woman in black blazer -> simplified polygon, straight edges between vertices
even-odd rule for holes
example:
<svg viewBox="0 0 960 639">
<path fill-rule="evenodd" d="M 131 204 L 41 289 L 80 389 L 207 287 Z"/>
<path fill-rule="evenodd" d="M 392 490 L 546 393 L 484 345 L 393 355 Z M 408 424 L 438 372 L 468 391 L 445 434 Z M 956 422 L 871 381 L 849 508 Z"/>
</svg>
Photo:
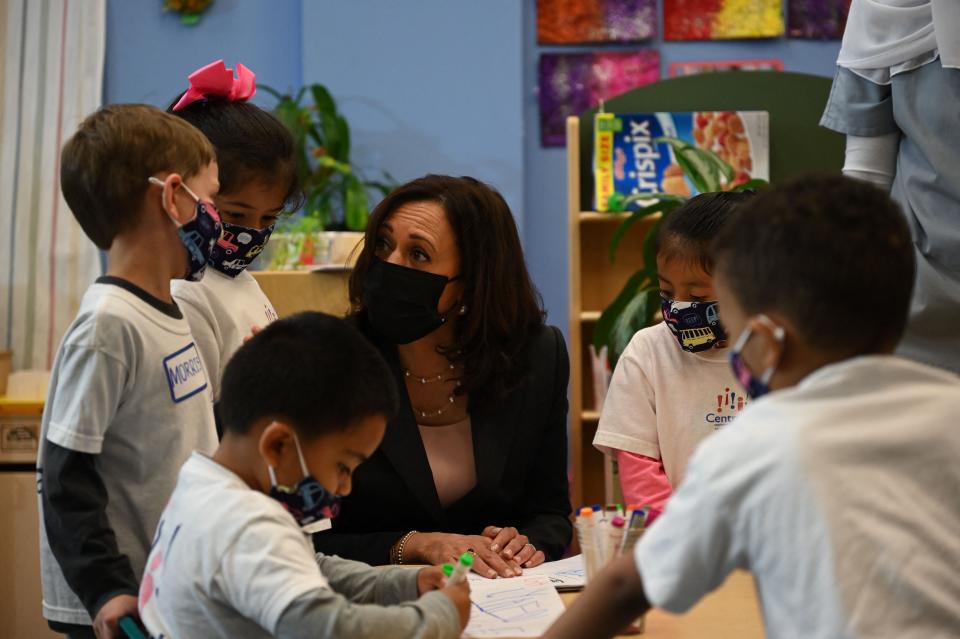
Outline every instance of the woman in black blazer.
<svg viewBox="0 0 960 639">
<path fill-rule="evenodd" d="M 374 564 L 453 562 L 463 552 L 475 553 L 474 570 L 488 576 L 513 576 L 548 559 L 560 559 L 572 532 L 567 474 L 566 395 L 569 372 L 568 356 L 561 332 L 544 324 L 542 305 L 527 272 L 514 220 L 507 204 L 495 190 L 471 178 L 426 176 L 398 188 L 372 212 L 363 247 L 349 285 L 355 325 L 377 346 L 395 374 L 401 393 L 400 413 L 388 424 L 380 449 L 353 474 L 351 495 L 345 497 L 332 529 L 314 536 L 316 550 Z"/>
</svg>

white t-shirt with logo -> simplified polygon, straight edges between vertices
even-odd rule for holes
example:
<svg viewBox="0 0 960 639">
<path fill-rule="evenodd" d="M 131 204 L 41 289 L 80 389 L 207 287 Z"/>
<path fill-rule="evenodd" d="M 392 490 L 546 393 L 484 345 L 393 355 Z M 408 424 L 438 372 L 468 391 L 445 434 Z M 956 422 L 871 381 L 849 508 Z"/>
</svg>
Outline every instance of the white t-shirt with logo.
<svg viewBox="0 0 960 639">
<path fill-rule="evenodd" d="M 870 356 L 849 360 L 817 370 L 796 386 L 758 399 L 730 426 L 702 443 L 691 461 L 685 481 L 669 501 L 663 514 L 636 546 L 635 556 L 647 599 L 657 607 L 680 614 L 719 585 L 734 569 L 747 569 L 754 573 L 768 637 L 878 637 L 915 638 L 956 637 L 960 624 L 960 378 L 947 372 L 892 356 Z"/>
<path fill-rule="evenodd" d="M 694 353 L 683 351 L 666 324 L 661 323 L 636 333 L 617 362 L 604 403 L 594 443 L 595 447 L 607 454 L 622 450 L 661 460 L 671 485 L 676 488 L 683 479 L 688 461 L 701 441 L 734 419 L 749 403 L 729 365 L 727 348 Z"/>
<path fill-rule="evenodd" d="M 210 373 L 210 382 L 215 401 L 219 399 L 222 376 L 230 357 L 242 346 L 244 339 L 250 336 L 254 328 L 261 328 L 278 318 L 277 313 L 253 276 L 245 270 L 232 279 L 209 265 L 201 281 L 174 280 L 171 289 L 173 297 L 181 308 L 189 323 L 204 362 Z"/>
<path fill-rule="evenodd" d="M 329 586 L 318 566 L 311 543 L 282 505 L 267 495 L 253 490 L 237 475 L 204 455 L 194 454 L 183 467 L 175 490 L 162 516 L 141 585 L 139 604 L 142 621 L 152 636 L 177 637 L 198 636 L 253 637 L 272 635 L 283 612 L 293 601 L 311 591 Z"/>
<path fill-rule="evenodd" d="M 163 507 L 173 490 L 180 467 L 194 450 L 213 452 L 217 444 L 210 391 L 203 363 L 186 320 L 171 317 L 122 287 L 113 284 L 95 283 L 85 293 L 77 316 L 62 340 L 52 372 L 50 389 L 42 422 L 40 461 L 47 441 L 68 449 L 97 456 L 97 469 L 108 493 L 107 518 L 115 534 L 120 553 L 127 555 L 138 579 Z M 43 520 L 43 503 L 41 498 L 40 535 L 44 617 L 61 622 L 89 625 L 92 620 L 68 585 L 49 546 Z"/>
</svg>

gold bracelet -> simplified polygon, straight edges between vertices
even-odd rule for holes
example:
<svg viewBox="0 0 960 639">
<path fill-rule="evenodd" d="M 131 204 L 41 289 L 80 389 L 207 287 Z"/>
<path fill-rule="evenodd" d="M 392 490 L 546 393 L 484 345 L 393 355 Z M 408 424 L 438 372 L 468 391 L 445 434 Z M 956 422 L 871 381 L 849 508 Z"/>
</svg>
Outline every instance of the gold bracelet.
<svg viewBox="0 0 960 639">
<path fill-rule="evenodd" d="M 391 563 L 399 565 L 403 564 L 403 554 L 404 548 L 407 542 L 413 535 L 417 534 L 417 530 L 412 530 L 407 533 L 394 545 L 391 559 Z"/>
</svg>

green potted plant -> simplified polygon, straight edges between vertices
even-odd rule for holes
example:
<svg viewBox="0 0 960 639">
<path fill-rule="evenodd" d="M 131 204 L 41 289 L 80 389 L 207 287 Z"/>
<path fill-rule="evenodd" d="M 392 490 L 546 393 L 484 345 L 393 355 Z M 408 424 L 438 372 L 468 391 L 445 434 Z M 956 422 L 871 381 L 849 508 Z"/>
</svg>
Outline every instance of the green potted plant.
<svg viewBox="0 0 960 639">
<path fill-rule="evenodd" d="M 608 211 L 613 214 L 622 214 L 637 202 L 643 206 L 627 214 L 614 231 L 608 250 L 609 259 L 613 264 L 620 243 L 627 231 L 640 220 L 657 216 L 643 238 L 643 266 L 630 276 L 614 300 L 603 310 L 594 330 L 593 343 L 598 352 L 602 346 L 608 346 L 608 358 L 612 369 L 634 334 L 639 330 L 655 323 L 660 309 L 660 292 L 656 268 L 655 241 L 662 224 L 688 198 L 669 194 L 648 194 L 625 196 L 615 193 L 608 199 Z M 736 182 L 734 169 L 714 152 L 698 148 L 682 140 L 674 138 L 658 138 L 653 142 L 670 144 L 677 163 L 698 192 L 704 193 L 722 190 L 744 190 L 768 185 L 765 180 L 755 179 L 740 183 Z"/>
<path fill-rule="evenodd" d="M 342 240 L 354 246 L 360 241 L 368 219 L 371 190 L 383 197 L 397 186 L 386 171 L 379 180 L 365 179 L 351 162 L 351 146 L 350 129 L 346 119 L 339 111 L 334 99 L 325 86 L 315 83 L 300 88 L 295 95 L 281 93 L 264 85 L 259 88 L 278 99 L 272 113 L 291 130 L 296 145 L 299 175 L 304 188 L 305 202 L 302 213 L 291 216 L 281 224 L 277 246 L 273 247 L 269 261 L 271 268 L 289 268 L 307 266 L 330 257 L 328 253 L 341 254 L 334 245 Z M 333 235 L 344 231 L 355 235 Z"/>
</svg>

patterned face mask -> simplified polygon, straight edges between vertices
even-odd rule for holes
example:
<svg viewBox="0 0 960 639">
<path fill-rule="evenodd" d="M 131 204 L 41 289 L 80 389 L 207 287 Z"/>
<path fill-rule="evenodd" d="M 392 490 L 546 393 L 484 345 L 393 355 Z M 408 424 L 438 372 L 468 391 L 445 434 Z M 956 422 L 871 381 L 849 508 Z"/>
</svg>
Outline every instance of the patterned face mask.
<svg viewBox="0 0 960 639">
<path fill-rule="evenodd" d="M 188 264 L 184 279 L 191 281 L 198 281 L 202 278 L 216 242 L 220 239 L 223 229 L 220 217 L 216 208 L 212 202 L 201 201 L 185 184 L 181 184 L 186 193 L 196 202 L 195 216 L 189 222 L 182 224 L 170 217 L 177 227 L 178 236 L 187 250 L 188 256 Z M 166 185 L 156 177 L 149 177 L 149 182 L 162 188 Z"/>
<path fill-rule="evenodd" d="M 273 466 L 268 466 L 268 472 L 271 482 L 270 496 L 282 504 L 287 511 L 293 516 L 304 533 L 311 534 L 330 528 L 330 520 L 339 514 L 340 498 L 336 495 L 329 492 L 309 473 L 303 457 L 298 438 L 294 437 L 300 464 L 304 477 L 294 487 L 284 486 L 277 483 L 275 472 Z"/>
<path fill-rule="evenodd" d="M 250 265 L 263 250 L 274 230 L 275 224 L 259 230 L 223 222 L 223 234 L 215 244 L 210 257 L 209 264 L 219 271 L 231 277 L 235 277 Z"/>
<path fill-rule="evenodd" d="M 750 371 L 743 359 L 742 352 L 753 333 L 748 326 L 741 334 L 734 345 L 729 355 L 731 367 L 736 377 L 746 392 L 749 398 L 756 399 L 770 392 L 769 383 L 776 369 L 776 365 L 772 365 L 758 377 Z M 759 319 L 770 326 L 773 331 L 774 338 L 781 343 L 784 338 L 784 329 L 776 325 L 765 315 L 759 315 Z"/>
<path fill-rule="evenodd" d="M 700 352 L 714 348 L 717 344 L 726 340 L 727 336 L 719 320 L 718 303 L 714 301 L 690 302 L 680 302 L 663 298 L 661 305 L 663 319 L 683 350 L 687 352 Z"/>
</svg>

